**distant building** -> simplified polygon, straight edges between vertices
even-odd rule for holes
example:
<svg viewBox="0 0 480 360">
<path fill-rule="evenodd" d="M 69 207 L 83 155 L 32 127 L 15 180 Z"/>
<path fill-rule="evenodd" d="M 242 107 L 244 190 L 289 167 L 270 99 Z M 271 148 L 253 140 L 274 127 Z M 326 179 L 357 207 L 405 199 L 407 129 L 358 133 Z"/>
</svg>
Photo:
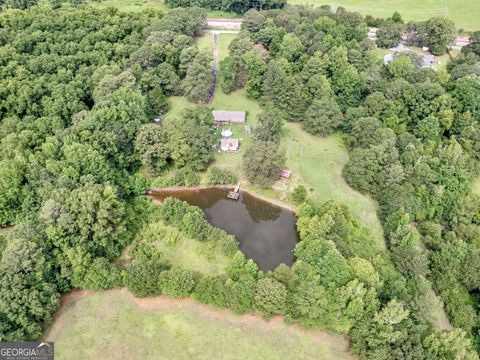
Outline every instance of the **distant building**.
<svg viewBox="0 0 480 360">
<path fill-rule="evenodd" d="M 225 152 L 232 151 L 237 151 L 238 149 L 239 143 L 238 139 L 232 139 L 222 138 L 220 144 L 220 150 Z"/>
<path fill-rule="evenodd" d="M 292 172 L 290 170 L 282 169 L 278 169 L 276 173 L 277 175 L 278 176 L 284 179 L 289 179 L 291 176 Z"/>
<path fill-rule="evenodd" d="M 221 124 L 241 124 L 245 123 L 246 118 L 246 114 L 245 111 L 233 111 L 217 110 L 212 111 L 212 112 L 214 120 L 214 123 L 218 125 Z"/>
<path fill-rule="evenodd" d="M 423 60 L 422 67 L 423 68 L 432 68 L 433 65 L 435 61 L 435 56 L 433 55 L 423 55 L 422 60 Z"/>
</svg>

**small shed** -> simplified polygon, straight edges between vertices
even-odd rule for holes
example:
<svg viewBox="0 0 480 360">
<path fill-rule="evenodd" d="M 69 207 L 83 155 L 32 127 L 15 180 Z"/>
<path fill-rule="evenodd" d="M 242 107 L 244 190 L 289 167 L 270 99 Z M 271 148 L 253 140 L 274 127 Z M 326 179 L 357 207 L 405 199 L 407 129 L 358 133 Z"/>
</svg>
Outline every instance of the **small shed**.
<svg viewBox="0 0 480 360">
<path fill-rule="evenodd" d="M 423 59 L 422 68 L 431 68 L 433 65 L 435 60 L 435 56 L 433 55 L 423 55 Z"/>
<path fill-rule="evenodd" d="M 237 151 L 238 149 L 239 143 L 238 139 L 232 139 L 222 138 L 220 144 L 220 150 L 224 152 L 233 151 Z"/>
<path fill-rule="evenodd" d="M 214 123 L 218 125 L 221 124 L 241 124 L 245 123 L 246 119 L 246 115 L 245 111 L 233 111 L 217 110 L 213 110 L 212 113 L 214 119 Z"/>
<path fill-rule="evenodd" d="M 278 169 L 276 175 L 284 179 L 289 179 L 291 176 L 291 171 L 286 169 Z"/>
</svg>

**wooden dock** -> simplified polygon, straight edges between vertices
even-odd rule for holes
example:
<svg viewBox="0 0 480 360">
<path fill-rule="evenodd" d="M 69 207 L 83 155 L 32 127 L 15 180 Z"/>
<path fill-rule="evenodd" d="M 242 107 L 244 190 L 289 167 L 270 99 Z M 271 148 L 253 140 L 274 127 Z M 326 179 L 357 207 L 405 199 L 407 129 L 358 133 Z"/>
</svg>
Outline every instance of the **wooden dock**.
<svg viewBox="0 0 480 360">
<path fill-rule="evenodd" d="M 240 182 L 233 191 L 229 191 L 226 198 L 234 200 L 238 200 L 240 194 L 239 192 L 240 186 Z"/>
</svg>

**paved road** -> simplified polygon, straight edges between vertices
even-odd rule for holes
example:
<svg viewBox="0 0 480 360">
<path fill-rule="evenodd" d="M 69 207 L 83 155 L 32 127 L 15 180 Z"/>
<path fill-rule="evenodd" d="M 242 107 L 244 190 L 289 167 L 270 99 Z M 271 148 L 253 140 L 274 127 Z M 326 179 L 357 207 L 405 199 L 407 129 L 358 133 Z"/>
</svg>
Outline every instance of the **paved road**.
<svg viewBox="0 0 480 360">
<path fill-rule="evenodd" d="M 240 29 L 243 21 L 243 19 L 235 19 L 215 18 L 210 18 L 206 20 L 209 27 L 223 28 Z"/>
<path fill-rule="evenodd" d="M 203 30 L 204 33 L 221 34 L 237 34 L 241 31 L 239 30 L 218 30 L 207 29 Z"/>
</svg>

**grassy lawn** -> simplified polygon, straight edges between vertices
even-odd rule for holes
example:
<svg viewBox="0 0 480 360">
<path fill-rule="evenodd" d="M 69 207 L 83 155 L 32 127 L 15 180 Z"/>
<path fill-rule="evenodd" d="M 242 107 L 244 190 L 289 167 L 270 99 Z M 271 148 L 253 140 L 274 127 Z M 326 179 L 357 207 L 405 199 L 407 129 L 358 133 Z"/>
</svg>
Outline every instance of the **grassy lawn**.
<svg viewBox="0 0 480 360">
<path fill-rule="evenodd" d="M 480 24 L 478 20 L 480 13 L 480 1 L 476 0 L 425 0 L 421 1 L 415 0 L 390 0 L 386 1 L 372 0 L 335 0 L 331 1 L 321 0 L 288 0 L 289 4 L 306 4 L 319 6 L 320 5 L 328 4 L 335 7 L 342 6 L 351 11 L 357 11 L 364 15 L 371 15 L 379 17 L 387 17 L 392 15 L 394 11 L 398 11 L 405 20 L 426 20 L 434 16 L 447 16 L 455 22 L 457 28 L 461 28 L 471 31 L 480 29 Z"/>
<path fill-rule="evenodd" d="M 92 6 L 101 8 L 106 7 L 117 7 L 120 11 L 129 12 L 137 12 L 142 11 L 146 9 L 155 9 L 164 11 L 168 11 L 168 8 L 165 4 L 163 0 L 88 0 L 87 3 Z M 239 16 L 231 12 L 218 11 L 208 11 L 206 15 L 210 18 L 235 18 Z"/>
<path fill-rule="evenodd" d="M 209 306 L 200 305 L 190 300 L 175 300 L 162 297 L 143 299 L 136 299 L 124 289 L 80 295 L 74 293 L 66 296 L 71 299 L 64 302 L 56 317 L 56 321 L 44 337 L 44 340 L 55 341 L 55 357 L 60 360 L 73 359 L 196 359 L 312 359 L 329 360 L 352 359 L 346 350 L 345 341 L 342 336 L 317 331 L 311 332 L 287 325 L 282 321 L 275 319 L 268 323 L 252 315 L 237 316 L 228 311 L 215 309 Z"/>
<path fill-rule="evenodd" d="M 349 207 L 353 214 L 367 226 L 378 241 L 380 246 L 384 247 L 382 226 L 376 214 L 378 204 L 375 201 L 351 188 L 342 177 L 342 170 L 348 159 L 348 154 L 341 141 L 337 136 L 331 136 L 323 138 L 310 135 L 302 130 L 298 124 L 288 123 L 284 125 L 284 132 L 282 144 L 285 148 L 287 156 L 287 166 L 293 173 L 289 186 L 294 187 L 302 183 L 310 190 L 310 194 L 320 203 L 330 200 L 334 200 Z"/>
<path fill-rule="evenodd" d="M 167 10 L 168 9 L 164 2 L 160 0 L 102 0 L 100 1 L 88 1 L 89 5 L 102 8 L 105 7 L 116 7 L 121 11 L 128 12 L 132 12 L 141 11 L 147 9 Z"/>
<path fill-rule="evenodd" d="M 476 177 L 478 178 L 475 178 L 472 184 L 472 192 L 475 194 L 480 195 L 480 177 Z"/>
<path fill-rule="evenodd" d="M 161 221 L 152 223 L 139 234 L 139 240 L 144 239 L 149 239 L 145 242 L 151 241 L 151 244 L 158 249 L 161 254 L 173 265 L 189 270 L 198 272 L 204 275 L 219 275 L 224 273 L 231 260 L 214 248 L 212 243 L 207 243 L 186 237 L 179 232 L 176 228 L 164 225 Z"/>
</svg>

